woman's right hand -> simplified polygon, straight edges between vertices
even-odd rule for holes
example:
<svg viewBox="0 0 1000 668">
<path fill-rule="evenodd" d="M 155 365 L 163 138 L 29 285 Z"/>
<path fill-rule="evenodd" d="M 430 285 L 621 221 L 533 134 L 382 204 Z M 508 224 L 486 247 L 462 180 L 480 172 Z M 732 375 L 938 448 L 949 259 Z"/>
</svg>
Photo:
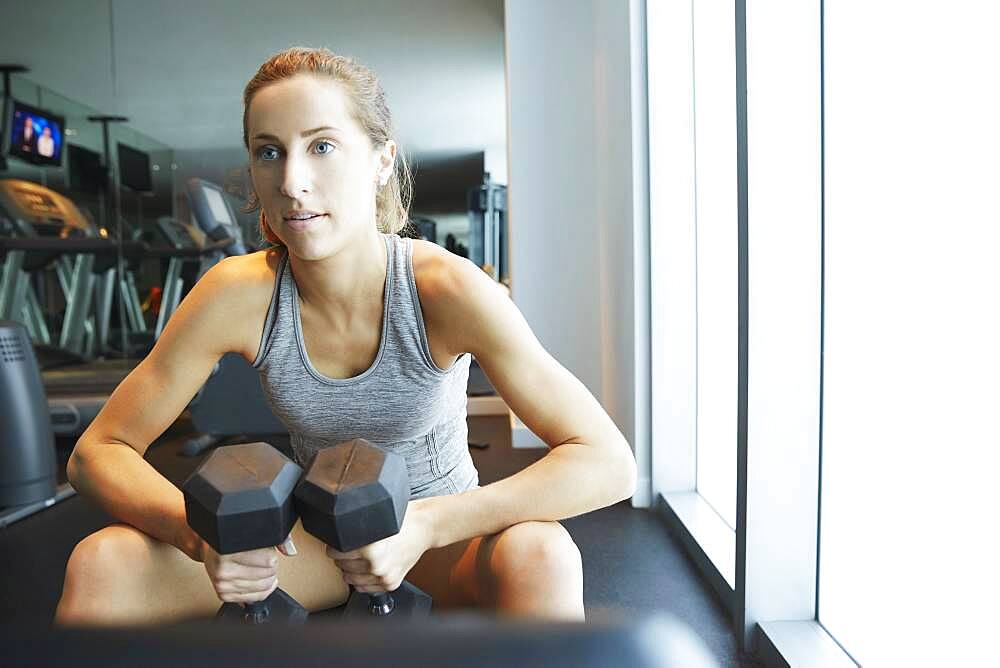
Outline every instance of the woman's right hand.
<svg viewBox="0 0 1000 668">
<path fill-rule="evenodd" d="M 225 555 L 221 555 L 205 542 L 201 551 L 205 568 L 217 594 L 223 602 L 247 603 L 265 600 L 278 586 L 277 570 L 278 550 L 272 547 Z"/>
<path fill-rule="evenodd" d="M 277 586 L 277 562 L 279 555 L 296 556 L 297 550 L 291 536 L 278 546 L 225 555 L 221 555 L 185 523 L 175 544 L 192 559 L 204 563 L 206 571 L 220 599 L 224 602 L 252 602 L 266 599 Z"/>
</svg>

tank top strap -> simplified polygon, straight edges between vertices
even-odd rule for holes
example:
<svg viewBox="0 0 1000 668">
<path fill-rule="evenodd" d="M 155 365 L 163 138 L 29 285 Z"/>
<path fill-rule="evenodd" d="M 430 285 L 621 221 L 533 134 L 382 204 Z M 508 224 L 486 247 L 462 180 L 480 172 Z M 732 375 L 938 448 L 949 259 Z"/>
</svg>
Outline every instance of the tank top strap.
<svg viewBox="0 0 1000 668">
<path fill-rule="evenodd" d="M 270 302 L 265 320 L 258 352 L 252 366 L 256 368 L 260 366 L 284 331 L 288 327 L 283 327 L 281 321 L 287 321 L 292 311 L 290 290 L 295 288 L 291 283 L 290 273 L 287 269 L 288 261 L 287 249 L 284 249 L 276 267 L 274 284 Z"/>
<path fill-rule="evenodd" d="M 413 264 L 414 240 L 391 235 L 395 249 L 394 265 L 396 280 L 393 288 L 392 305 L 392 328 L 395 347 L 394 351 L 409 365 L 416 365 L 414 371 L 434 377 L 450 373 L 458 364 L 447 370 L 440 369 L 434 362 L 431 353 L 420 301 Z"/>
</svg>

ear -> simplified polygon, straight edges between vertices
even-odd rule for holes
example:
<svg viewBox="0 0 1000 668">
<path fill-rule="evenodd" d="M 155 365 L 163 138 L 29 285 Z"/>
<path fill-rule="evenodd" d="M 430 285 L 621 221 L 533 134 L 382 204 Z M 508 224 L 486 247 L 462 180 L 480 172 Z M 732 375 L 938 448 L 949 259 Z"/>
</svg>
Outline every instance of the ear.
<svg viewBox="0 0 1000 668">
<path fill-rule="evenodd" d="M 376 181 L 381 185 L 385 185 L 392 175 L 397 148 L 396 143 L 392 140 L 388 140 L 382 145 L 378 155 L 378 167 L 376 175 Z"/>
</svg>

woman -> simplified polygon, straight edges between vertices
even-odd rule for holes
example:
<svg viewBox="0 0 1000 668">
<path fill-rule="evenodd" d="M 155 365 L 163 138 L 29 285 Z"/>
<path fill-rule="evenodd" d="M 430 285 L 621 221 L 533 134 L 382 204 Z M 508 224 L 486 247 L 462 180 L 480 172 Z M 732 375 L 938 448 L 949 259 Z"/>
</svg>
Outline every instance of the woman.
<svg viewBox="0 0 1000 668">
<path fill-rule="evenodd" d="M 42 135 L 38 138 L 37 147 L 37 153 L 42 156 L 47 157 L 52 157 L 54 154 L 55 146 L 51 128 L 47 126 L 42 129 Z"/>
<path fill-rule="evenodd" d="M 433 597 L 435 609 L 469 608 L 558 620 L 584 619 L 580 551 L 558 521 L 627 499 L 635 489 L 635 463 L 626 440 L 584 386 L 545 352 L 502 289 L 470 262 L 429 243 L 397 237 L 407 219 L 407 168 L 394 140 L 382 90 L 373 74 L 361 65 L 323 50 L 292 48 L 269 59 L 248 84 L 244 96 L 244 137 L 262 233 L 276 247 L 219 263 L 198 282 L 176 312 L 150 355 L 123 381 L 76 447 L 67 469 L 75 489 L 121 521 L 82 540 L 71 556 L 55 621 L 68 624 L 136 624 L 212 615 L 221 601 L 245 602 L 264 599 L 278 585 L 311 611 L 344 603 L 350 584 L 363 592 L 393 590 L 405 578 Z M 406 456 L 413 496 L 399 534 L 346 554 L 329 549 L 297 525 L 284 546 L 221 556 L 187 527 L 181 492 L 143 460 L 144 450 L 176 419 L 224 353 L 237 351 L 257 368 L 270 403 L 289 429 L 296 458 L 304 466 L 314 451 L 356 437 L 366 438 Z M 552 448 L 541 460 L 512 477 L 481 488 L 466 445 L 465 405 L 470 354 L 474 355 L 510 408 Z"/>
</svg>

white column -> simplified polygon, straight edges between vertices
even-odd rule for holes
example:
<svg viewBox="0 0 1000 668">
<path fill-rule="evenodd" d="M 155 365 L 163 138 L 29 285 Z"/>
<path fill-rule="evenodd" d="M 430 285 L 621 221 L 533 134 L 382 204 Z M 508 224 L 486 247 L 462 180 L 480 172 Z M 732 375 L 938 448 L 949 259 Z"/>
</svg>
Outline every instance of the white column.
<svg viewBox="0 0 1000 668">
<path fill-rule="evenodd" d="M 636 397 L 637 376 L 636 358 L 637 332 L 636 274 L 645 264 L 636 262 L 636 225 L 647 225 L 642 211 L 636 216 L 634 187 L 646 177 L 634 177 L 632 87 L 633 77 L 630 30 L 638 6 L 589 0 L 506 0 L 505 13 L 508 108 L 510 256 L 513 298 L 544 347 L 590 389 L 634 446 L 641 437 L 646 494 L 648 498 L 648 411 Z M 638 156 L 638 167 L 644 169 L 644 157 Z"/>
</svg>

